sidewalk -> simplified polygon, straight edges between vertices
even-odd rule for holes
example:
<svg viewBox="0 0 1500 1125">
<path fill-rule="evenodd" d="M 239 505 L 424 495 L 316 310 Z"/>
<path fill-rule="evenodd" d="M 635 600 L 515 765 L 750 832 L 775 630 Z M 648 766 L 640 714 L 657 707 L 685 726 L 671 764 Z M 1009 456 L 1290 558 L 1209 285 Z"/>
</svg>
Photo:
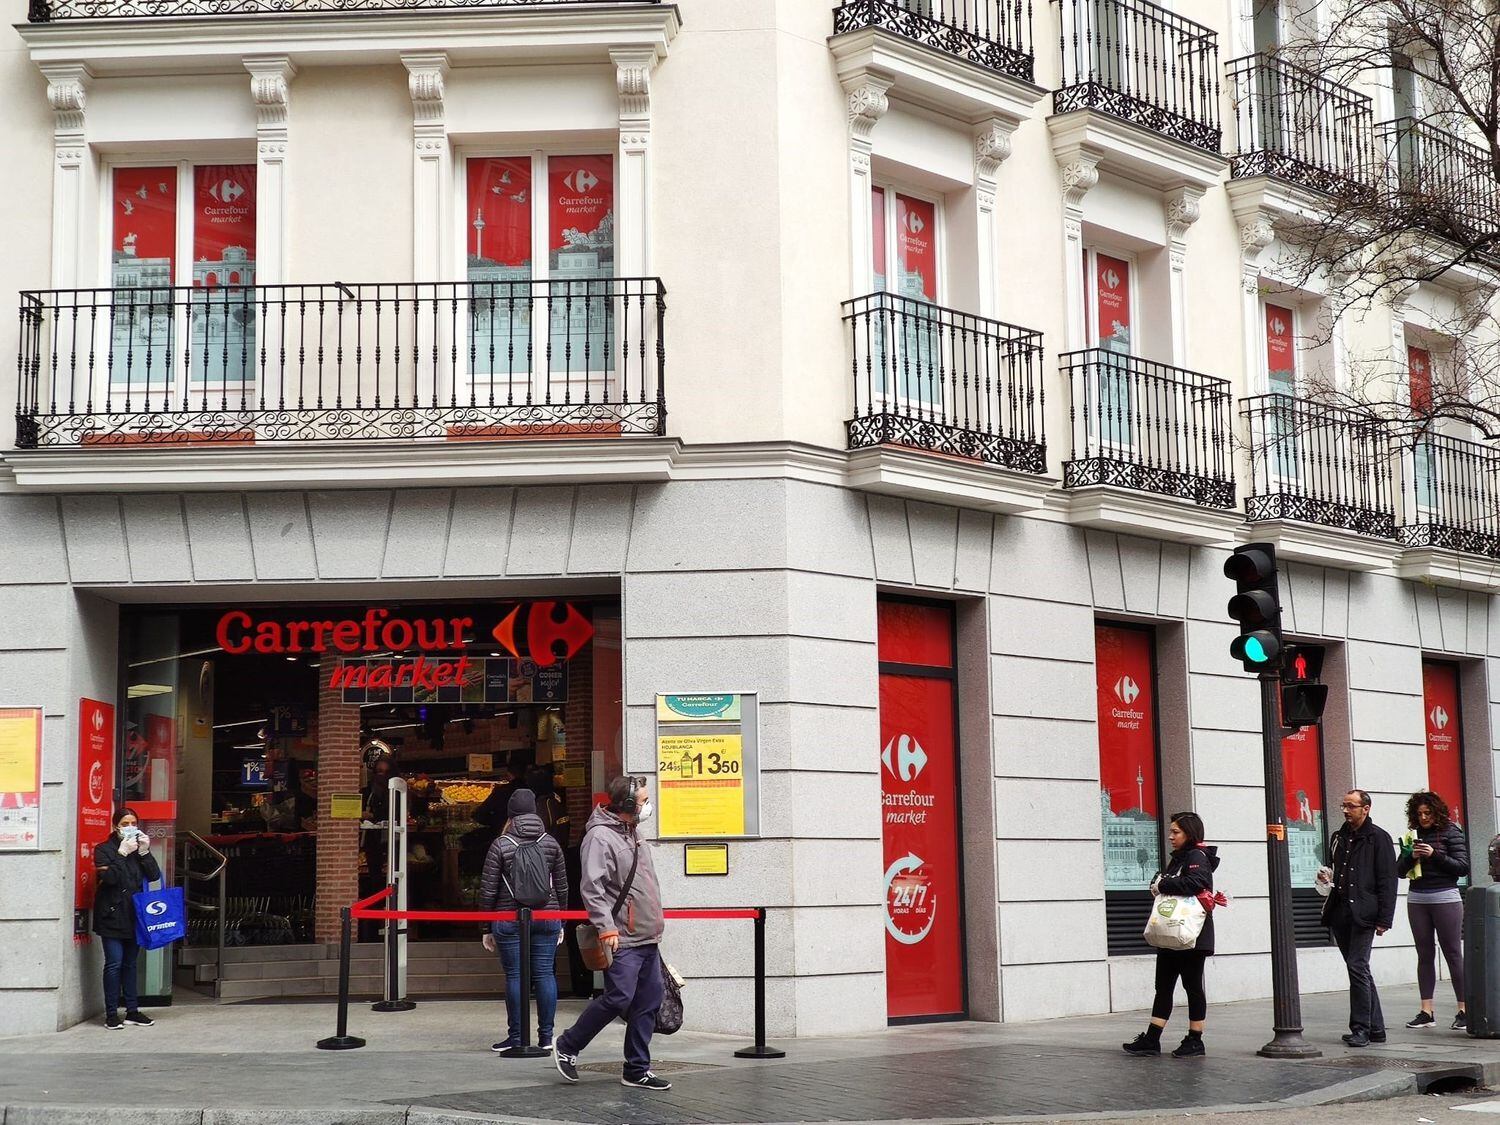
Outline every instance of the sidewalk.
<svg viewBox="0 0 1500 1125">
<path fill-rule="evenodd" d="M 586 1054 L 584 1082 L 572 1087 L 562 1084 L 549 1060 L 512 1061 L 488 1051 L 504 1012 L 501 1001 L 433 1001 L 405 1013 L 376 1014 L 364 1004 L 351 1007 L 351 1033 L 368 1039 L 368 1047 L 350 1052 L 319 1052 L 312 1045 L 333 1030 L 333 1003 L 223 1004 L 192 1000 L 156 1012 L 157 1027 L 106 1033 L 97 1021 L 56 1035 L 0 1038 L 0 1103 L 4 1125 L 480 1125 L 499 1121 L 634 1122 L 643 1125 L 815 1121 L 1008 1121 L 1275 1106 L 1290 1107 L 1396 1096 L 1455 1072 L 1500 1082 L 1500 1040 L 1478 1040 L 1445 1030 L 1411 1032 L 1397 1028 L 1386 1046 L 1353 1053 L 1342 1046 L 1346 993 L 1303 998 L 1308 1035 L 1325 1053 L 1317 1063 L 1259 1060 L 1253 1052 L 1270 1037 L 1270 1003 L 1258 1001 L 1212 1007 L 1206 1040 L 1211 1056 L 1202 1060 L 1136 1059 L 1118 1049 L 1145 1021 L 1140 1013 L 1007 1025 L 969 1023 L 902 1027 L 852 1038 L 786 1041 L 784 1060 L 751 1062 L 732 1057 L 745 1040 L 686 1032 L 657 1040 L 657 1067 L 676 1087 L 664 1096 L 628 1090 L 617 1084 L 622 1029 L 617 1025 Z M 579 1005 L 563 1003 L 558 1028 L 570 1022 Z M 1386 1003 L 1393 1014 L 1404 1007 L 1393 990 Z M 691 1027 L 691 988 L 685 994 Z"/>
</svg>

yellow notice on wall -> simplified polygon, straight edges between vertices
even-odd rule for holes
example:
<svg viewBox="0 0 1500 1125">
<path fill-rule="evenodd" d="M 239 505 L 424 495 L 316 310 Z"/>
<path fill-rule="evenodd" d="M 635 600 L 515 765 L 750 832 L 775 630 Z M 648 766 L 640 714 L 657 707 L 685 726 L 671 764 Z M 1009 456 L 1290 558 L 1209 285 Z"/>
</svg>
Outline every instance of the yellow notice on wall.
<svg viewBox="0 0 1500 1125">
<path fill-rule="evenodd" d="M 346 794 L 335 793 L 330 795 L 330 819 L 361 820 L 362 808 L 362 798 L 360 793 Z"/>
<path fill-rule="evenodd" d="M 660 833 L 663 838 L 740 836 L 745 834 L 745 790 L 741 734 L 670 734 L 658 737 L 658 801 L 660 812 Z"/>
<path fill-rule="evenodd" d="M 0 708 L 0 793 L 34 795 L 40 790 L 40 748 L 42 713 L 40 708 Z"/>
</svg>

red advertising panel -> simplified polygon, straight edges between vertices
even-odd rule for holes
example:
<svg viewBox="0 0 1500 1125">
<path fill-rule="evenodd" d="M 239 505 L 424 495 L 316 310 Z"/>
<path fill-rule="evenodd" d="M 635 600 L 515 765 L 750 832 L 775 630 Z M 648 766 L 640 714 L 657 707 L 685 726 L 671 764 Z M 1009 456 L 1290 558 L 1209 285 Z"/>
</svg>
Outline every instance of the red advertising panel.
<svg viewBox="0 0 1500 1125">
<path fill-rule="evenodd" d="M 113 284 L 117 287 L 165 286 L 173 283 L 176 244 L 177 168 L 173 166 L 143 168 L 116 168 L 113 174 L 113 215 L 112 234 Z"/>
<path fill-rule="evenodd" d="M 1153 647 L 1155 637 L 1149 630 L 1107 625 L 1096 625 L 1097 699 L 1106 890 L 1143 890 L 1161 864 L 1161 836 Z"/>
<path fill-rule="evenodd" d="M 1410 404 L 1414 410 L 1425 411 L 1431 407 L 1432 399 L 1432 360 L 1430 352 L 1426 349 L 1409 345 L 1407 349 L 1408 355 L 1409 386 Z"/>
<path fill-rule="evenodd" d="M 1099 347 L 1122 354 L 1131 354 L 1132 314 L 1130 291 L 1130 263 L 1099 252 L 1095 257 L 1096 331 Z"/>
<path fill-rule="evenodd" d="M 1286 820 L 1293 887 L 1315 887 L 1316 872 L 1323 860 L 1326 825 L 1321 738 L 1321 727 L 1314 726 L 1304 728 L 1284 738 L 1282 744 Z"/>
<path fill-rule="evenodd" d="M 552 253 L 554 269 L 559 266 L 559 254 L 594 255 L 596 268 L 612 270 L 614 255 L 614 177 L 612 156 L 549 157 L 549 248 Z"/>
<path fill-rule="evenodd" d="M 1268 303 L 1265 307 L 1266 355 L 1269 389 L 1274 393 L 1289 393 L 1295 381 L 1294 314 L 1291 309 Z"/>
<path fill-rule="evenodd" d="M 896 194 L 898 295 L 936 302 L 938 269 L 936 242 L 936 207 L 932 203 Z"/>
<path fill-rule="evenodd" d="M 1423 661 L 1423 674 L 1426 741 L 1428 772 L 1428 789 L 1443 798 L 1449 805 L 1452 819 L 1461 826 L 1467 821 L 1464 806 L 1464 776 L 1460 697 L 1457 666 L 1448 663 Z"/>
<path fill-rule="evenodd" d="M 253 285 L 256 242 L 256 166 L 252 165 L 200 165 L 193 168 L 193 261 L 194 285 L 209 288 L 225 285 Z"/>
<path fill-rule="evenodd" d="M 888 1015 L 893 1019 L 961 1014 L 965 1009 L 954 724 L 954 684 L 951 679 L 884 674 L 880 676 L 881 761 Z"/>
<path fill-rule="evenodd" d="M 473 159 L 467 160 L 467 251 L 471 268 L 476 265 L 526 267 L 521 276 L 529 276 L 532 254 L 532 165 L 530 157 Z"/>
<path fill-rule="evenodd" d="M 878 659 L 883 663 L 918 665 L 936 668 L 952 668 L 954 664 L 951 611 L 947 606 L 891 600 L 882 598 L 877 604 Z"/>
<path fill-rule="evenodd" d="M 885 189 L 876 187 L 872 189 L 872 241 L 872 264 L 875 281 L 875 292 L 884 291 L 887 266 L 887 235 L 886 226 L 887 218 Z"/>
<path fill-rule="evenodd" d="M 80 718 L 77 817 L 77 849 L 74 858 L 75 874 L 74 941 L 88 941 L 88 912 L 92 905 L 96 887 L 96 876 L 92 859 L 92 850 L 109 835 L 114 792 L 115 709 L 111 704 L 82 697 L 79 707 Z"/>
</svg>

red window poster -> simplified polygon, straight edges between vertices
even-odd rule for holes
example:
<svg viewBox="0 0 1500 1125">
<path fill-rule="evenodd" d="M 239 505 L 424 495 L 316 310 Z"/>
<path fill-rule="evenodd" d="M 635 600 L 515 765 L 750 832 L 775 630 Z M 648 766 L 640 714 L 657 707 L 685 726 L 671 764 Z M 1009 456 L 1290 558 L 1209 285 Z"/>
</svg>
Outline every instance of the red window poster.
<svg viewBox="0 0 1500 1125">
<path fill-rule="evenodd" d="M 1314 888 L 1317 869 L 1322 864 L 1326 833 L 1325 797 L 1320 726 L 1305 727 L 1282 740 L 1282 754 L 1284 777 L 1285 810 L 1293 887 Z"/>
<path fill-rule="evenodd" d="M 1426 741 L 1428 772 L 1428 789 L 1442 797 L 1449 805 L 1452 819 L 1462 826 L 1466 821 L 1463 753 L 1458 669 L 1454 664 L 1432 661 L 1423 661 L 1423 676 Z"/>
<path fill-rule="evenodd" d="M 936 301 L 938 269 L 936 242 L 937 227 L 935 204 L 898 194 L 896 198 L 898 295 L 921 300 Z"/>
<path fill-rule="evenodd" d="M 1097 624 L 1096 629 L 1096 670 L 1101 783 L 1100 797 L 1105 858 L 1105 885 L 1107 890 L 1143 890 L 1162 862 L 1153 633 L 1145 629 Z"/>
<path fill-rule="evenodd" d="M 1432 402 L 1432 361 L 1430 352 L 1426 349 L 1409 345 L 1407 349 L 1408 355 L 1409 390 L 1410 404 L 1413 409 L 1420 412 L 1430 409 Z"/>
<path fill-rule="evenodd" d="M 198 165 L 193 170 L 193 285 L 207 288 L 254 284 L 256 237 L 256 165 Z"/>
<path fill-rule="evenodd" d="M 887 225 L 886 193 L 884 188 L 872 188 L 872 229 L 871 233 L 872 259 L 875 292 L 883 292 L 886 288 L 887 264 Z"/>
<path fill-rule="evenodd" d="M 1294 343 L 1294 313 L 1291 309 L 1268 303 L 1265 307 L 1266 356 L 1269 390 L 1273 393 L 1290 394 L 1295 382 L 1296 361 Z"/>
<path fill-rule="evenodd" d="M 934 668 L 932 675 L 880 673 L 880 767 L 882 783 L 884 876 L 888 1015 L 894 1020 L 965 1013 L 963 923 L 958 835 L 955 688 L 951 670 Z M 919 663 L 936 658 L 951 666 L 953 617 L 947 608 L 880 603 L 880 649 L 882 662 Z"/>
<path fill-rule="evenodd" d="M 554 277 L 575 273 L 580 276 L 609 276 L 613 270 L 615 244 L 614 231 L 614 177 L 612 156 L 551 157 L 548 161 L 549 191 L 549 246 Z"/>
<path fill-rule="evenodd" d="M 79 702 L 79 752 L 77 818 L 77 850 L 74 858 L 75 874 L 74 941 L 87 941 L 89 913 L 97 886 L 91 851 L 109 835 L 114 792 L 114 764 L 115 710 L 112 704 L 83 698 Z"/>
<path fill-rule="evenodd" d="M 1132 312 L 1130 292 L 1130 263 L 1099 252 L 1095 257 L 1096 334 L 1099 348 L 1123 354 L 1132 354 Z"/>
<path fill-rule="evenodd" d="M 177 168 L 173 166 L 143 168 L 116 168 L 113 174 L 112 283 L 116 288 L 169 286 L 173 283 L 177 230 Z"/>
<path fill-rule="evenodd" d="M 475 267 L 513 267 L 508 279 L 529 277 L 532 255 L 532 163 L 530 157 L 472 159 L 467 162 L 467 213 L 469 271 L 471 280 L 499 280 L 489 276 L 475 278 Z"/>
</svg>

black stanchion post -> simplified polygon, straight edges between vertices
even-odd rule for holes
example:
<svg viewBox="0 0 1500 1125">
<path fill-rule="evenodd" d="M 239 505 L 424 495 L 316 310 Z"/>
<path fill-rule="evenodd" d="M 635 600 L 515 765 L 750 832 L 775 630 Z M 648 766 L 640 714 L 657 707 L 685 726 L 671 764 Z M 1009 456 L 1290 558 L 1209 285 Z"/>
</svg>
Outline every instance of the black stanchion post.
<svg viewBox="0 0 1500 1125">
<path fill-rule="evenodd" d="M 766 1045 L 766 942 L 765 938 L 766 908 L 756 908 L 754 923 L 754 1009 L 755 1041 L 753 1045 L 736 1051 L 734 1057 L 745 1058 L 773 1059 L 786 1057 L 784 1051 Z"/>
<path fill-rule="evenodd" d="M 344 1050 L 360 1048 L 366 1045 L 365 1039 L 348 1035 L 348 1017 L 351 959 L 352 927 L 351 910 L 348 906 L 341 908 L 340 963 L 337 1026 L 336 1035 L 317 1042 L 316 1048 L 326 1050 Z"/>
<path fill-rule="evenodd" d="M 402 950 L 400 939 L 406 925 L 405 918 L 388 918 L 386 922 L 384 949 L 385 969 L 385 997 L 372 1005 L 372 1010 L 378 1012 L 392 1012 L 413 1010 L 416 1005 L 403 994 L 398 963 Z M 393 895 L 384 901 L 388 908 L 394 910 L 396 903 Z"/>
<path fill-rule="evenodd" d="M 517 909 L 519 934 L 519 982 L 520 1004 L 519 1018 L 521 1043 L 503 1052 L 505 1058 L 534 1058 L 546 1056 L 551 1052 L 532 1043 L 531 1036 L 531 954 L 530 949 L 532 918 L 531 908 L 519 905 Z"/>
</svg>

